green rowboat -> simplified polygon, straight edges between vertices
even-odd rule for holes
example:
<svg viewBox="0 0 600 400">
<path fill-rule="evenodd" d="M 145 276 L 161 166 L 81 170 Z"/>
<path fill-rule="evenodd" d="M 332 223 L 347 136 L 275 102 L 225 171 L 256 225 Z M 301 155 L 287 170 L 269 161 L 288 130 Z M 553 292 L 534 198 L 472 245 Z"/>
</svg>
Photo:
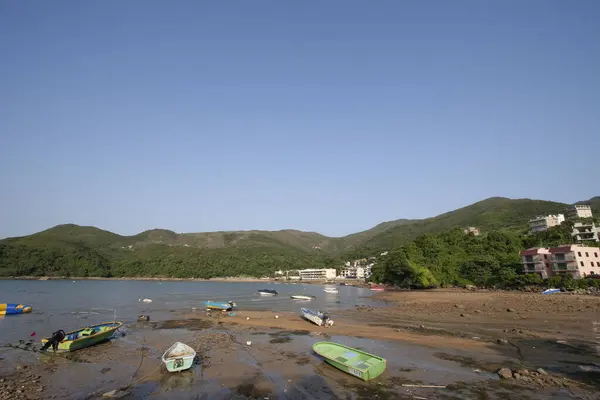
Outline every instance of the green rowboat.
<svg viewBox="0 0 600 400">
<path fill-rule="evenodd" d="M 386 370 L 386 360 L 380 357 L 352 348 L 332 342 L 318 342 L 313 345 L 313 350 L 318 354 L 324 358 L 326 362 L 343 371 L 366 381 L 376 378 Z"/>
<path fill-rule="evenodd" d="M 124 324 L 119 321 L 114 321 L 91 326 L 67 333 L 63 333 L 64 339 L 58 343 L 56 352 L 69 352 L 92 346 L 110 339 L 117 329 L 118 329 Z M 45 345 L 52 338 L 44 338 L 41 343 Z"/>
</svg>

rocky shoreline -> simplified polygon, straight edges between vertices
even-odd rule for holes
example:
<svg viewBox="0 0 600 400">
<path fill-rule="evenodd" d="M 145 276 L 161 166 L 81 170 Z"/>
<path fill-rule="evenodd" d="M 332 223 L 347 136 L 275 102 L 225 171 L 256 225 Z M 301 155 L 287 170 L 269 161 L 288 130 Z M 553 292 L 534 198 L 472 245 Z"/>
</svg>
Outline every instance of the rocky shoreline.
<svg viewBox="0 0 600 400">
<path fill-rule="evenodd" d="M 600 298 L 592 296 L 556 294 L 548 296 L 537 293 L 475 292 L 460 290 L 436 290 L 424 292 L 384 292 L 376 296 L 387 305 L 380 307 L 360 306 L 334 314 L 335 324 L 330 328 L 318 327 L 303 320 L 294 312 L 251 311 L 241 310 L 230 316 L 225 313 L 207 313 L 203 311 L 174 311 L 169 319 L 125 324 L 123 338 L 63 356 L 44 355 L 29 349 L 0 348 L 0 400 L 71 398 L 75 399 L 130 398 L 150 397 L 165 398 L 178 394 L 180 398 L 193 398 L 198 395 L 216 399 L 261 399 L 292 398 L 301 400 L 339 398 L 373 399 L 376 394 L 380 399 L 423 398 L 567 398 L 594 399 L 600 386 L 600 370 L 594 322 L 600 305 Z M 366 384 L 325 364 L 311 350 L 312 344 L 320 340 L 332 340 L 382 355 L 388 359 L 388 369 L 380 379 Z M 163 350 L 175 341 L 183 341 L 196 349 L 200 357 L 193 370 L 180 374 L 168 374 L 160 369 L 160 357 Z"/>
</svg>

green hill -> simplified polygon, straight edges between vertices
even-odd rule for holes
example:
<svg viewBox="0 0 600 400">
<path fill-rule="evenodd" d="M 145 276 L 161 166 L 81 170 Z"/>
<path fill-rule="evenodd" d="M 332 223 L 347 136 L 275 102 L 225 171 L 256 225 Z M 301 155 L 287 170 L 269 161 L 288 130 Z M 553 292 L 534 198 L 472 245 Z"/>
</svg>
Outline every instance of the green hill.
<svg viewBox="0 0 600 400">
<path fill-rule="evenodd" d="M 270 231 L 242 231 L 190 233 L 178 233 L 163 229 L 148 230 L 132 236 L 124 236 L 96 228 L 70 224 L 62 225 L 28 236 L 0 240 L 0 276 L 25 275 L 116 276 L 155 276 L 202 277 L 270 274 L 275 270 L 339 265 L 342 260 L 374 255 L 384 251 L 398 249 L 426 233 L 439 233 L 474 225 L 484 233 L 496 230 L 523 231 L 529 219 L 539 214 L 565 212 L 566 204 L 547 201 L 495 197 L 434 217 L 421 220 L 396 220 L 382 223 L 369 230 L 338 238 L 330 238 L 317 233 L 292 230 Z M 579 203 L 591 205 L 596 215 L 600 215 L 600 196 Z"/>
<path fill-rule="evenodd" d="M 499 197 L 493 197 L 456 210 L 445 213 L 435 217 L 421 220 L 414 220 L 398 224 L 392 224 L 387 228 L 358 243 L 352 251 L 358 255 L 372 254 L 396 248 L 412 240 L 425 233 L 438 233 L 447 231 L 454 228 L 465 228 L 469 226 L 475 226 L 483 232 L 500 229 L 525 228 L 529 219 L 537 215 L 563 213 L 568 205 L 563 203 L 525 199 L 511 199 Z"/>
</svg>

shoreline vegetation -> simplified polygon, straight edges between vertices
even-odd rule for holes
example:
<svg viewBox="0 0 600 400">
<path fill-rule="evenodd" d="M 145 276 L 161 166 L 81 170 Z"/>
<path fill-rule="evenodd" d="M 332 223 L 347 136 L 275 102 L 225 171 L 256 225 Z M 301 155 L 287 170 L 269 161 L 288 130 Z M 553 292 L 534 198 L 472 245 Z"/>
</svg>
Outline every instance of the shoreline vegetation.
<svg viewBox="0 0 600 400">
<path fill-rule="evenodd" d="M 180 234 L 167 230 L 157 229 L 130 236 L 123 236 L 93 227 L 62 225 L 28 236 L 0 240 L 0 276 L 78 279 L 202 280 L 250 281 L 256 277 L 273 277 L 278 269 L 287 271 L 309 268 L 341 268 L 351 260 L 372 266 L 371 281 L 401 288 L 422 289 L 442 287 L 466 287 L 470 285 L 483 288 L 516 289 L 530 287 L 599 288 L 600 280 L 585 279 L 574 284 L 568 275 L 553 277 L 544 281 L 538 274 L 524 273 L 519 252 L 534 247 L 554 247 L 573 243 L 571 220 L 542 232 L 529 234 L 527 221 L 536 215 L 561 212 L 566 208 L 565 204 L 525 199 L 492 198 L 430 219 L 412 221 L 400 220 L 381 224 L 370 230 L 340 238 L 330 238 L 316 233 L 290 230 L 272 232 L 266 231 L 214 232 Z M 600 212 L 600 197 L 590 200 L 595 213 Z M 464 229 L 465 226 L 476 227 L 478 235 Z"/>
<path fill-rule="evenodd" d="M 368 283 L 351 279 L 345 280 L 337 280 L 333 282 L 325 280 L 299 280 L 289 281 L 273 278 L 263 279 L 265 278 L 241 277 L 215 278 L 181 278 L 159 277 L 79 277 L 57 276 L 11 276 L 7 277 L 0 276 L 0 280 L 36 280 L 40 281 L 57 280 L 71 280 L 75 281 L 79 280 L 124 281 L 166 281 L 189 282 L 237 282 L 241 283 L 248 282 L 257 282 L 288 284 L 301 284 L 336 285 L 342 282 L 349 286 L 363 286 L 367 287 Z"/>
</svg>

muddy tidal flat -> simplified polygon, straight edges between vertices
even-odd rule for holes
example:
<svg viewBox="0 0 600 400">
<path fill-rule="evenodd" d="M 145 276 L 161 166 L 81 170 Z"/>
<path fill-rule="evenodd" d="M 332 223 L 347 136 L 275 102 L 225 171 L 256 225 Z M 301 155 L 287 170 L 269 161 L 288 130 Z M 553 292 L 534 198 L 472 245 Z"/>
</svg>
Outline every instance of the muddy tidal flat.
<svg viewBox="0 0 600 400">
<path fill-rule="evenodd" d="M 13 339 L 0 348 L 0 399 L 103 399 L 108 398 L 153 399 L 511 399 L 597 399 L 600 391 L 600 297 L 563 294 L 552 295 L 444 290 L 420 292 L 386 292 L 362 299 L 348 288 L 348 298 L 340 291 L 339 300 L 329 300 L 338 306 L 332 314 L 335 324 L 329 328 L 322 328 L 303 320 L 294 308 L 311 307 L 311 302 L 295 303 L 284 297 L 245 310 L 242 303 L 233 316 L 218 312 L 207 314 L 200 305 L 195 307 L 158 304 L 169 301 L 169 296 L 158 297 L 145 309 L 151 321 L 139 322 L 130 316 L 123 318 L 125 325 L 114 340 L 65 355 L 44 354 L 31 350 L 39 346 L 40 331 L 33 337 L 30 332 L 11 330 Z M 331 340 L 387 358 L 387 369 L 379 378 L 365 383 L 330 366 L 312 351 L 312 344 L 324 340 Z M 161 368 L 161 354 L 177 340 L 196 348 L 198 356 L 193 368 L 182 373 L 170 374 Z M 50 320 L 45 314 L 14 317 Z M 8 317 L 1 321 L 0 330 L 12 321 Z M 86 324 L 79 316 L 78 325 Z M 341 307 L 350 298 L 355 299 Z M 21 342 L 15 338 L 19 332 Z"/>
</svg>

